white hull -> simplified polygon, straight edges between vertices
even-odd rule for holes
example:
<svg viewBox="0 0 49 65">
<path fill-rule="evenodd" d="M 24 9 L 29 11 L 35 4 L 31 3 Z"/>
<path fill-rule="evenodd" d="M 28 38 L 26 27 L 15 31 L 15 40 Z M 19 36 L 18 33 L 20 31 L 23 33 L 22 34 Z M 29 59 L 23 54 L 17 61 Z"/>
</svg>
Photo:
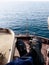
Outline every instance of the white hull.
<svg viewBox="0 0 49 65">
<path fill-rule="evenodd" d="M 1 65 L 3 64 L 3 65 L 9 62 L 13 59 L 13 56 L 15 45 L 14 41 L 15 43 L 15 36 L 13 31 L 12 30 L 0 28 L 0 53 L 2 53 L 4 57 L 3 59 L 5 60 L 3 60 Z"/>
</svg>

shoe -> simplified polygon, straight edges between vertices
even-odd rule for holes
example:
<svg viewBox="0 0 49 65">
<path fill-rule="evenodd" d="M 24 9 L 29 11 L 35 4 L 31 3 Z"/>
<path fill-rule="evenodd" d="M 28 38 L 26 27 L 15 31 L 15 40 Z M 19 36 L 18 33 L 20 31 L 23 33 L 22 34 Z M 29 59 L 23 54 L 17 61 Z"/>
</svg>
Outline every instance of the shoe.
<svg viewBox="0 0 49 65">
<path fill-rule="evenodd" d="M 18 39 L 16 43 L 16 46 L 19 52 L 20 56 L 24 56 L 27 52 L 25 44 L 21 39 Z"/>
<path fill-rule="evenodd" d="M 34 61 L 34 65 L 44 65 L 44 60 L 43 56 L 41 52 L 42 43 L 41 40 L 34 38 L 33 37 L 32 42 L 31 40 L 29 44 L 30 46 L 30 52 L 32 56 Z"/>
</svg>

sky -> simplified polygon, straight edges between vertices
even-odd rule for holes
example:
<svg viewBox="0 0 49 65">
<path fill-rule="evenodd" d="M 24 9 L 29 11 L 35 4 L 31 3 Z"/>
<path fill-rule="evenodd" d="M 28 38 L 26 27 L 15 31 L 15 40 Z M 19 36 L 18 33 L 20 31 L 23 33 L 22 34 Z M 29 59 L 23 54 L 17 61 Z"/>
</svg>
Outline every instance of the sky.
<svg viewBox="0 0 49 65">
<path fill-rule="evenodd" d="M 42 2 L 45 1 L 43 2 L 49 1 L 49 0 L 0 0 L 0 7 L 5 5 L 7 3 L 8 3 L 8 4 L 13 2 L 13 3 L 17 2 L 15 3 L 25 2 L 23 1 L 27 2 L 25 1 L 29 2 L 27 1 L 34 2 L 32 1 L 38 2 L 38 1 Z M 3 4 L 4 4 L 4 5 L 3 5 Z"/>
<path fill-rule="evenodd" d="M 49 1 L 49 0 L 0 0 L 0 2 L 7 2 L 18 1 Z"/>
</svg>

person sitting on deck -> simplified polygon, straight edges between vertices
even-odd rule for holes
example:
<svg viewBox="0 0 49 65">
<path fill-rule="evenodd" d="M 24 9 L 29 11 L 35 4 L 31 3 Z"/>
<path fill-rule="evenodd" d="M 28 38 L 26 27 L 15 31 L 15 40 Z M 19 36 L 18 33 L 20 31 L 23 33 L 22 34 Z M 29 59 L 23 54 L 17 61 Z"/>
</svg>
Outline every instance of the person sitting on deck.
<svg viewBox="0 0 49 65">
<path fill-rule="evenodd" d="M 41 51 L 40 50 L 41 50 L 41 46 L 39 45 L 40 42 L 39 41 L 38 42 L 36 41 L 37 44 L 35 44 L 35 46 L 34 45 L 32 45 L 32 42 L 30 42 L 30 47 L 31 49 L 30 49 L 30 52 L 28 54 L 26 50 L 26 47 L 22 45 L 24 45 L 24 44 L 22 40 L 18 40 L 18 42 L 16 43 L 17 44 L 16 46 L 20 54 L 20 57 L 15 59 L 16 59 L 6 65 L 44 65 L 44 59 L 43 59 L 43 56 L 41 55 Z M 25 51 L 25 54 L 23 53 L 22 55 L 21 52 L 23 51 L 24 52 Z M 23 46 L 23 49 L 22 49 L 22 46 Z M 20 43 L 20 41 L 22 42 Z M 38 50 L 35 50 L 38 49 Z M 40 50 L 39 49 L 40 48 Z M 20 51 L 22 51 L 20 52 Z M 18 43 L 18 44 L 17 43 Z M 19 44 L 20 44 L 20 45 Z M 39 46 L 38 45 L 39 45 Z M 40 47 L 39 46 L 40 46 Z M 20 48 L 21 48 L 21 49 Z M 24 50 L 25 49 L 25 50 Z M 40 51 L 40 52 L 39 51 Z M 40 57 L 41 56 L 41 57 Z"/>
</svg>

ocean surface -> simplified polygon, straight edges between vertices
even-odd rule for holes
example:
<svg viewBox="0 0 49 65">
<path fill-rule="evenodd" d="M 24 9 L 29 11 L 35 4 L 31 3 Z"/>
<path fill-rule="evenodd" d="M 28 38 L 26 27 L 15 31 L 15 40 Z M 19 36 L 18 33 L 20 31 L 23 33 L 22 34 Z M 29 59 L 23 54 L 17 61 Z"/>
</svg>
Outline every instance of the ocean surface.
<svg viewBox="0 0 49 65">
<path fill-rule="evenodd" d="M 29 2 L 8 2 L 0 4 L 0 27 L 8 28 L 12 29 L 15 33 L 16 34 L 21 34 L 19 33 L 24 34 L 26 34 L 27 31 L 30 35 L 31 34 L 37 35 L 49 38 L 49 33 L 47 20 L 49 16 L 49 2 L 31 2 L 27 1 Z"/>
</svg>

